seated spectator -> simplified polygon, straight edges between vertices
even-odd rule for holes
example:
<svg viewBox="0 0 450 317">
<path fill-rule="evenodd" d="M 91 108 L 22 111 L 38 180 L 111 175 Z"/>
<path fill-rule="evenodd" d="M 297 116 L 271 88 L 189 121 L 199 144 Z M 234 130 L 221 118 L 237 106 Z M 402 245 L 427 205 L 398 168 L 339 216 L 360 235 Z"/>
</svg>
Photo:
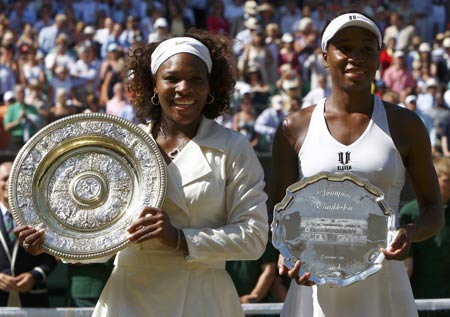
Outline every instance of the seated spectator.
<svg viewBox="0 0 450 317">
<path fill-rule="evenodd" d="M 149 34 L 148 37 L 148 43 L 158 42 L 165 38 L 169 35 L 169 26 L 167 21 L 164 17 L 160 17 L 155 20 L 155 21 L 153 25 L 154 31 Z"/>
<path fill-rule="evenodd" d="M 255 124 L 255 130 L 260 136 L 260 143 L 258 146 L 258 150 L 264 152 L 270 152 L 274 136 L 277 129 L 279 125 L 283 119 L 287 114 L 284 108 L 285 99 L 280 95 L 276 95 L 271 98 L 270 106 L 261 113 L 257 118 Z"/>
<path fill-rule="evenodd" d="M 14 93 L 16 101 L 10 105 L 3 120 L 5 130 L 9 132 L 10 136 L 10 143 L 9 150 L 18 151 L 28 140 L 31 136 L 35 134 L 42 125 L 42 122 L 37 108 L 31 105 L 25 104 L 25 87 L 19 84 L 14 88 Z"/>
<path fill-rule="evenodd" d="M 114 85 L 113 90 L 113 97 L 109 100 L 107 101 L 106 106 L 106 113 L 114 115 L 119 116 L 125 107 L 130 104 L 127 98 L 126 94 L 126 90 L 123 82 L 118 82 Z"/>
<path fill-rule="evenodd" d="M 305 96 L 303 100 L 302 108 L 304 108 L 317 104 L 317 102 L 324 98 L 328 97 L 331 93 L 331 90 L 327 84 L 327 76 L 321 75 L 318 78 L 318 87 L 309 91 Z"/>
<path fill-rule="evenodd" d="M 69 96 L 66 90 L 61 88 L 56 91 L 56 103 L 50 108 L 49 123 L 77 113 L 77 108 L 73 104 L 73 103 L 69 98 Z"/>
<path fill-rule="evenodd" d="M 252 96 L 252 92 L 250 87 L 248 89 L 241 91 L 242 96 L 242 100 L 240 104 L 240 111 L 239 111 L 233 115 L 233 124 L 232 129 L 241 133 L 247 136 L 247 138 L 255 149 L 259 142 L 259 136 L 256 132 L 254 128 L 256 117 L 253 107 Z"/>
</svg>

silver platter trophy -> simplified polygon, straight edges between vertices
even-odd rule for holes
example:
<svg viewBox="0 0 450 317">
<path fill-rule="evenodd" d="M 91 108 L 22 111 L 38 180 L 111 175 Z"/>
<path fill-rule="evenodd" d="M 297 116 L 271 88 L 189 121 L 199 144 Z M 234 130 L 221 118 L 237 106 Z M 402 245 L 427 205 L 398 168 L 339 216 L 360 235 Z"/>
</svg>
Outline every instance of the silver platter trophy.
<svg viewBox="0 0 450 317">
<path fill-rule="evenodd" d="M 126 228 L 137 218 L 145 206 L 160 207 L 165 196 L 166 178 L 164 161 L 156 143 L 143 129 L 119 117 L 103 114 L 91 113 L 70 116 L 56 121 L 42 129 L 25 144 L 14 161 L 9 182 L 9 202 L 12 213 L 18 225 L 28 225 L 39 228 L 44 228 L 46 232 L 43 250 L 58 257 L 74 260 L 93 259 L 113 254 L 128 245 Z"/>
<path fill-rule="evenodd" d="M 389 246 L 395 234 L 395 216 L 385 203 L 382 191 L 365 180 L 348 173 L 343 174 L 321 173 L 312 177 L 306 178 L 289 186 L 286 195 L 282 201 L 275 206 L 272 226 L 273 238 L 273 244 L 281 253 L 288 268 L 292 268 L 298 259 L 302 262 L 300 274 L 311 272 L 310 280 L 319 285 L 327 285 L 347 286 L 363 279 L 375 273 L 381 269 L 384 256 L 379 248 Z"/>
</svg>

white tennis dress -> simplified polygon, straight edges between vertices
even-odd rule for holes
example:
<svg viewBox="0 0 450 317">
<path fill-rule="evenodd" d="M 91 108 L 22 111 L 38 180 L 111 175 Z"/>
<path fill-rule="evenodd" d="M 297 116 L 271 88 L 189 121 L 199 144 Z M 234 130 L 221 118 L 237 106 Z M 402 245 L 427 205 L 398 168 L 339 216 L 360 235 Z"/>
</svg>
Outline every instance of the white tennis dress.
<svg viewBox="0 0 450 317">
<path fill-rule="evenodd" d="M 405 169 L 400 155 L 395 146 L 390 134 L 386 113 L 383 103 L 378 97 L 374 96 L 374 108 L 371 120 L 363 134 L 353 143 L 347 146 L 339 142 L 329 133 L 324 116 L 324 109 L 325 99 L 318 103 L 312 114 L 310 125 L 304 142 L 299 154 L 299 161 L 300 177 L 308 177 L 324 171 L 331 172 L 350 172 L 360 177 L 367 179 L 373 184 L 383 190 L 387 204 L 398 214 L 400 193 L 405 181 Z M 332 317 L 407 317 L 418 316 L 409 280 L 403 262 L 385 260 L 380 271 L 364 280 L 343 288 L 324 286 L 316 286 L 310 287 L 300 286 L 293 282 L 290 287 L 281 316 Z"/>
</svg>

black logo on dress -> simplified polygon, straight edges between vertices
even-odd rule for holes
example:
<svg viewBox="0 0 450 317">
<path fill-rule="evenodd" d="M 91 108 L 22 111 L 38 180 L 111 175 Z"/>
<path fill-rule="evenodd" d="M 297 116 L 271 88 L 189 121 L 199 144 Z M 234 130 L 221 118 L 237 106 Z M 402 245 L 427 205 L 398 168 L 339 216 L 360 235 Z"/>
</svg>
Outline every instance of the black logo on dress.
<svg viewBox="0 0 450 317">
<path fill-rule="evenodd" d="M 337 165 L 337 170 L 350 170 L 353 168 L 349 164 L 351 161 L 351 157 L 350 159 L 351 152 L 349 151 L 345 152 L 338 152 L 338 162 L 342 165 L 338 166 Z"/>
</svg>

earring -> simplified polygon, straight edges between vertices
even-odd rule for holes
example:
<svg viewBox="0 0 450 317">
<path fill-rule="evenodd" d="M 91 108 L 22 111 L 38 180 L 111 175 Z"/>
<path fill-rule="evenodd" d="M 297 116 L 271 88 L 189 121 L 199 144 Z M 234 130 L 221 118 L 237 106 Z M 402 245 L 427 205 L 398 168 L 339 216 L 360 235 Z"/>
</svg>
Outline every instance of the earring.
<svg viewBox="0 0 450 317">
<path fill-rule="evenodd" d="M 154 93 L 154 94 L 151 98 L 151 104 L 155 106 L 158 106 L 159 105 L 159 101 L 158 97 L 156 93 Z"/>
<path fill-rule="evenodd" d="M 206 103 L 207 104 L 212 104 L 214 102 L 215 98 L 214 96 L 209 93 L 208 92 L 208 97 Z"/>
</svg>

